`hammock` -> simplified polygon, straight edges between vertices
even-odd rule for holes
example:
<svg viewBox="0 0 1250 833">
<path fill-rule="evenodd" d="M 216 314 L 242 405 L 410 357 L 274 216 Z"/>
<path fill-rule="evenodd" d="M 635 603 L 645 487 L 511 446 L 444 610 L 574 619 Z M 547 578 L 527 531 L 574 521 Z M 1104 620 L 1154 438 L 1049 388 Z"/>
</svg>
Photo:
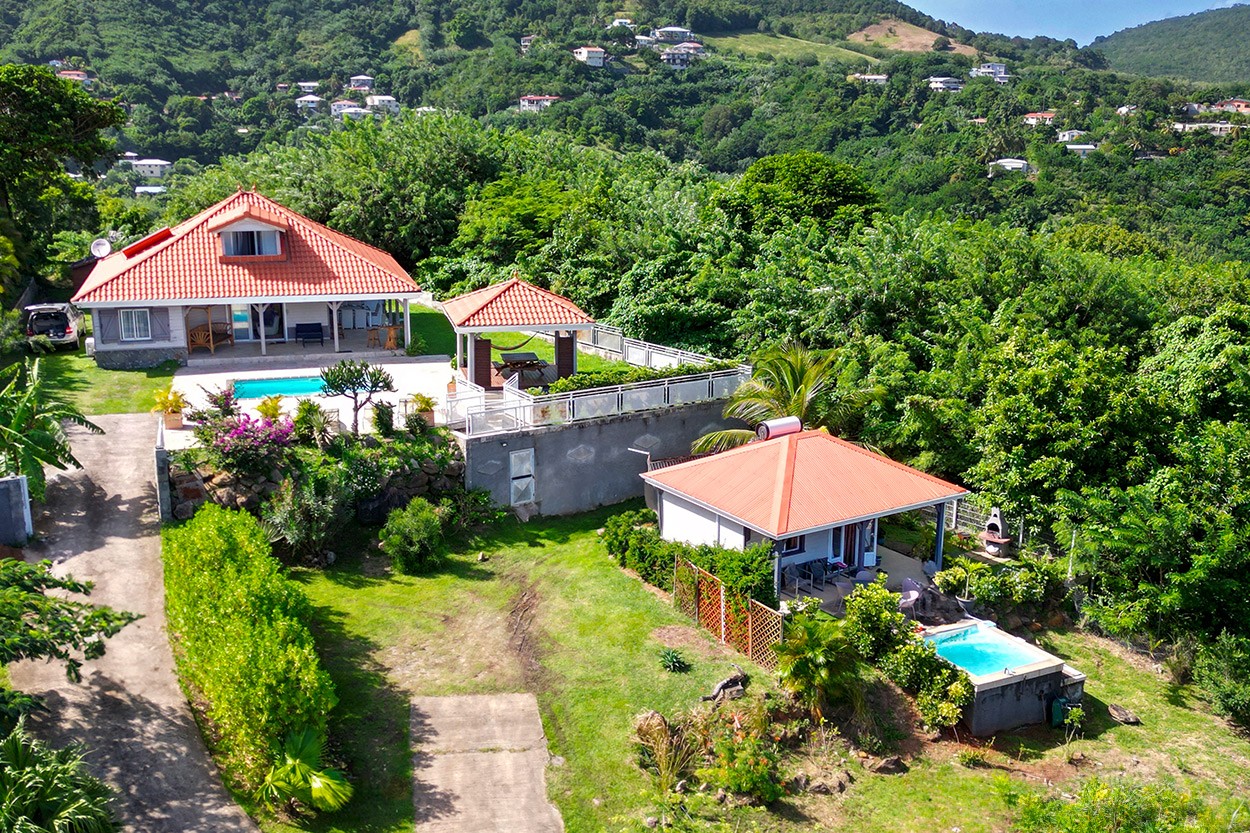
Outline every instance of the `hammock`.
<svg viewBox="0 0 1250 833">
<path fill-rule="evenodd" d="M 499 346 L 492 343 L 492 350 L 496 352 L 513 352 L 523 347 L 536 337 L 539 334 L 535 333 L 522 342 L 514 346 L 510 347 Z"/>
</svg>

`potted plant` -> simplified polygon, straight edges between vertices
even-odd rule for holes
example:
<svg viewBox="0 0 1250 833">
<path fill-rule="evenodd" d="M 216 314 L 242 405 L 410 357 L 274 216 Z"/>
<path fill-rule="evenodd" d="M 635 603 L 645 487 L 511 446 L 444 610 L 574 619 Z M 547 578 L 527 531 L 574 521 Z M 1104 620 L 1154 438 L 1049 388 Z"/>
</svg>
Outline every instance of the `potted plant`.
<svg viewBox="0 0 1250 833">
<path fill-rule="evenodd" d="M 169 386 L 156 390 L 154 394 L 155 404 L 153 411 L 162 413 L 164 418 L 165 429 L 179 429 L 183 427 L 183 412 L 188 404 L 184 395 L 173 387 L 172 382 Z"/>
<path fill-rule="evenodd" d="M 976 575 L 987 570 L 988 566 L 982 563 L 965 557 L 957 559 L 946 569 L 934 575 L 934 582 L 943 592 L 954 594 L 956 598 L 965 611 L 970 612 L 975 603 L 975 599 L 971 590 L 971 579 Z"/>
<path fill-rule="evenodd" d="M 434 426 L 434 411 L 437 405 L 436 400 L 431 396 L 421 393 L 416 393 L 410 398 L 410 402 L 412 410 L 421 416 L 427 425 Z"/>
</svg>

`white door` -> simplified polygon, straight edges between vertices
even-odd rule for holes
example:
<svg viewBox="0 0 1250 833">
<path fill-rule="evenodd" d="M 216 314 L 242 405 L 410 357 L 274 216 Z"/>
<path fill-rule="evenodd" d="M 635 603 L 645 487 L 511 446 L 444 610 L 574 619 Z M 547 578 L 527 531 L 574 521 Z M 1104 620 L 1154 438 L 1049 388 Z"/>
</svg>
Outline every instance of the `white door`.
<svg viewBox="0 0 1250 833">
<path fill-rule="evenodd" d="M 530 448 L 510 452 L 511 504 L 514 505 L 533 502 L 535 498 L 534 467 L 534 450 Z"/>
</svg>

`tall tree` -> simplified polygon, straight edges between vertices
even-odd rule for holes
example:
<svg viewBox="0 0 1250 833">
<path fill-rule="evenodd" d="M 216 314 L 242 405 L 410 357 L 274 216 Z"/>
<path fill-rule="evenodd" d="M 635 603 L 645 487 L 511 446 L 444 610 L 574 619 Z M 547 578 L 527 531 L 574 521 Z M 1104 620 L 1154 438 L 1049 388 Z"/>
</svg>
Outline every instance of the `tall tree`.
<svg viewBox="0 0 1250 833">
<path fill-rule="evenodd" d="M 24 214 L 53 181 L 65 178 L 64 160 L 72 160 L 88 175 L 97 161 L 107 156 L 112 146 L 102 131 L 125 124 L 125 113 L 117 104 L 96 99 L 75 83 L 58 77 L 48 67 L 29 65 L 0 65 L 0 179 L 0 219 L 11 219 L 22 232 Z"/>
</svg>

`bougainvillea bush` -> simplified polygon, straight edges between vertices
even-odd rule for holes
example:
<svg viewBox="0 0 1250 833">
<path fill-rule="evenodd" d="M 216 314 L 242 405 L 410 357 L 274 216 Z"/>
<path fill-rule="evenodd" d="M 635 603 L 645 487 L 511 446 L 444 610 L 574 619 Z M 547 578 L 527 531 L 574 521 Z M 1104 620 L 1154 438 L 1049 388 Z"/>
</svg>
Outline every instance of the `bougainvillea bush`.
<svg viewBox="0 0 1250 833">
<path fill-rule="evenodd" d="M 201 426 L 201 443 L 216 464 L 229 473 L 243 476 L 264 474 L 275 468 L 281 468 L 286 463 L 288 451 L 293 443 L 294 427 L 289 417 L 276 420 L 254 417 L 245 414 L 223 418 Z"/>
</svg>

